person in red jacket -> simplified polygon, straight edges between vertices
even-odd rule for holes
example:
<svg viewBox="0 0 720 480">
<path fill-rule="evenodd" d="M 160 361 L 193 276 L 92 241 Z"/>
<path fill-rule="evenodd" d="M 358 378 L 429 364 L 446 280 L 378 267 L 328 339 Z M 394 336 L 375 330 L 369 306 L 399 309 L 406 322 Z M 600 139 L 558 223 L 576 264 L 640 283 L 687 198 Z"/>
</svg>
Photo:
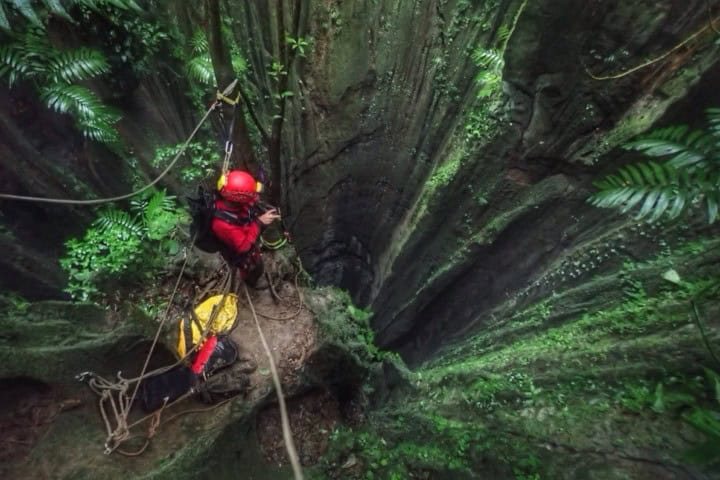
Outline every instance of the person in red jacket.
<svg viewBox="0 0 720 480">
<path fill-rule="evenodd" d="M 223 254 L 229 263 L 238 267 L 244 280 L 253 286 L 263 273 L 263 266 L 260 251 L 255 243 L 261 232 L 261 228 L 281 218 L 273 208 L 257 216 L 253 204 L 257 201 L 262 190 L 262 184 L 254 179 L 249 173 L 239 170 L 232 170 L 225 175 L 221 176 L 218 182 L 218 197 L 215 203 L 215 212 L 211 227 L 214 234 L 228 248 Z"/>
</svg>

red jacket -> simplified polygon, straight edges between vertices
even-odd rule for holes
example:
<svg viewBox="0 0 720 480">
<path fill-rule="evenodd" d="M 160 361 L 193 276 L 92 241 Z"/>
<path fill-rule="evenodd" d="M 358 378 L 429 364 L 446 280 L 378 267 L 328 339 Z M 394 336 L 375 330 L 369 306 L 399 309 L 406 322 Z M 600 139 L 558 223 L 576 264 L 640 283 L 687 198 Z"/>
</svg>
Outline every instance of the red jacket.
<svg viewBox="0 0 720 480">
<path fill-rule="evenodd" d="M 260 233 L 260 227 L 257 221 L 252 221 L 246 225 L 235 225 L 227 222 L 219 218 L 213 218 L 211 226 L 212 230 L 218 239 L 235 250 L 236 253 L 244 253 L 249 251 L 257 239 Z M 227 211 L 237 215 L 241 218 L 247 218 L 248 214 L 246 205 L 227 202 L 222 199 L 217 199 L 215 205 L 217 209 Z"/>
</svg>

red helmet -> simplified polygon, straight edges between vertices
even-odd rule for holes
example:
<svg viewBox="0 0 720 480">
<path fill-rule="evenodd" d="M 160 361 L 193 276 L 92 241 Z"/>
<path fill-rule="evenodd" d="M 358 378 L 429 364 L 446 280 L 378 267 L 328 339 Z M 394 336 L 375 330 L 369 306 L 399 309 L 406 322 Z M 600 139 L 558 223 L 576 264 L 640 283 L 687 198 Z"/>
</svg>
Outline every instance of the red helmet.
<svg viewBox="0 0 720 480">
<path fill-rule="evenodd" d="M 263 187 L 262 183 L 256 181 L 249 173 L 239 170 L 231 170 L 226 175 L 222 175 L 218 181 L 218 190 L 221 197 L 229 201 L 244 203 L 251 203 L 256 200 Z"/>
</svg>

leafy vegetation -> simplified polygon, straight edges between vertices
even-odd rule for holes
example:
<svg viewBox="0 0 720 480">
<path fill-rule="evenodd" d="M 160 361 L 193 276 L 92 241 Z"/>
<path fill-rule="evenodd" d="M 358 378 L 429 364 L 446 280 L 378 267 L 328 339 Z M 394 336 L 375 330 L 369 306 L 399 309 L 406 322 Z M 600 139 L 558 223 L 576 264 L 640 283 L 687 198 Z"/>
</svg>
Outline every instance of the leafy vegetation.
<svg viewBox="0 0 720 480">
<path fill-rule="evenodd" d="M 198 29 L 193 35 L 191 39 L 191 44 L 193 56 L 188 60 L 187 65 L 188 75 L 195 81 L 203 85 L 210 86 L 215 86 L 215 78 L 207 39 L 205 33 Z M 237 48 L 233 48 L 231 58 L 233 69 L 236 75 L 240 77 L 247 71 L 247 64 Z M 236 44 L 232 43 L 233 47 Z"/>
<path fill-rule="evenodd" d="M 206 141 L 204 142 L 193 142 L 189 143 L 185 151 L 186 158 L 189 158 L 189 165 L 186 163 L 180 168 L 179 173 L 180 177 L 184 182 L 191 183 L 196 183 L 208 179 L 215 171 L 217 167 L 221 162 L 221 156 L 220 151 L 214 141 Z M 157 148 L 153 159 L 151 163 L 154 168 L 165 168 L 181 149 L 183 144 L 180 143 L 172 146 Z"/>
<path fill-rule="evenodd" d="M 595 184 L 599 190 L 588 199 L 594 206 L 619 209 L 624 214 L 637 208 L 635 219 L 646 219 L 652 223 L 663 217 L 675 219 L 691 207 L 703 204 L 709 223 L 714 223 L 718 216 L 718 207 L 720 200 L 720 108 L 712 108 L 707 111 L 709 127 L 705 130 L 691 130 L 686 126 L 675 126 L 659 129 L 637 140 L 627 144 L 625 148 L 638 151 L 649 157 L 668 157 L 665 163 L 660 164 L 652 161 L 627 165 Z"/>
<path fill-rule="evenodd" d="M 52 109 L 58 112 L 72 115 L 79 129 L 88 138 L 105 143 L 113 143 L 118 141 L 118 135 L 114 125 L 120 118 L 120 114 L 117 110 L 102 103 L 95 93 L 86 87 L 74 83 L 96 77 L 107 72 L 109 68 L 105 57 L 97 50 L 82 48 L 71 50 L 58 50 L 52 46 L 44 32 L 38 29 L 30 29 L 23 34 L 15 37 L 13 41 L 0 47 L 0 77 L 6 77 L 11 86 L 20 79 L 30 81 L 40 93 L 40 98 Z"/>
<path fill-rule="evenodd" d="M 358 360 L 362 364 L 366 364 L 379 361 L 385 358 L 397 358 L 396 354 L 379 350 L 374 342 L 375 334 L 369 323 L 372 313 L 355 306 L 347 292 L 338 289 L 334 289 L 329 303 L 311 305 L 316 316 L 320 328 L 319 333 L 322 339 L 339 344 Z"/>
<path fill-rule="evenodd" d="M 39 1 L 27 0 L 0 0 L 0 28 L 10 30 L 11 26 L 10 20 L 13 16 L 18 14 L 31 23 L 42 28 L 44 19 L 50 15 L 54 15 L 73 21 L 68 11 L 72 6 L 81 6 L 96 10 L 109 6 L 121 9 L 130 9 L 140 13 L 142 10 L 134 0 L 43 0 Z"/>
<path fill-rule="evenodd" d="M 287 35 L 286 39 L 286 43 L 291 47 L 291 50 L 295 51 L 301 57 L 306 57 L 305 50 L 310 47 L 310 41 L 303 37 L 293 38 Z"/>
<path fill-rule="evenodd" d="M 130 212 L 113 208 L 101 210 L 96 220 L 80 239 L 71 239 L 66 242 L 67 251 L 65 257 L 60 260 L 61 267 L 68 273 L 69 282 L 66 290 L 74 299 L 84 301 L 101 299 L 104 294 L 103 288 L 125 282 L 150 278 L 163 268 L 169 256 L 176 254 L 180 248 L 178 225 L 188 221 L 185 211 L 177 207 L 174 198 L 159 190 L 146 199 L 132 201 Z"/>
</svg>

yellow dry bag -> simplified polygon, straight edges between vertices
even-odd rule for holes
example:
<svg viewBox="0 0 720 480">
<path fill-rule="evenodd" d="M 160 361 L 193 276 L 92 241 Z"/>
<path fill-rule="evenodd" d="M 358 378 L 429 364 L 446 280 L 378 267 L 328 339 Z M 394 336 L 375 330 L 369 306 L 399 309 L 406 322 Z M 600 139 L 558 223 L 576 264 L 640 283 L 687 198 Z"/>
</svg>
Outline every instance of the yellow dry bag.
<svg viewBox="0 0 720 480">
<path fill-rule="evenodd" d="M 233 294 L 224 295 L 218 295 L 210 297 L 197 306 L 193 312 L 187 312 L 180 320 L 178 324 L 178 334 L 177 353 L 181 359 L 196 345 L 201 344 L 207 336 L 227 333 L 232 327 L 237 316 L 237 307 L 238 297 Z M 209 324 L 214 309 L 218 310 L 211 324 Z"/>
</svg>

